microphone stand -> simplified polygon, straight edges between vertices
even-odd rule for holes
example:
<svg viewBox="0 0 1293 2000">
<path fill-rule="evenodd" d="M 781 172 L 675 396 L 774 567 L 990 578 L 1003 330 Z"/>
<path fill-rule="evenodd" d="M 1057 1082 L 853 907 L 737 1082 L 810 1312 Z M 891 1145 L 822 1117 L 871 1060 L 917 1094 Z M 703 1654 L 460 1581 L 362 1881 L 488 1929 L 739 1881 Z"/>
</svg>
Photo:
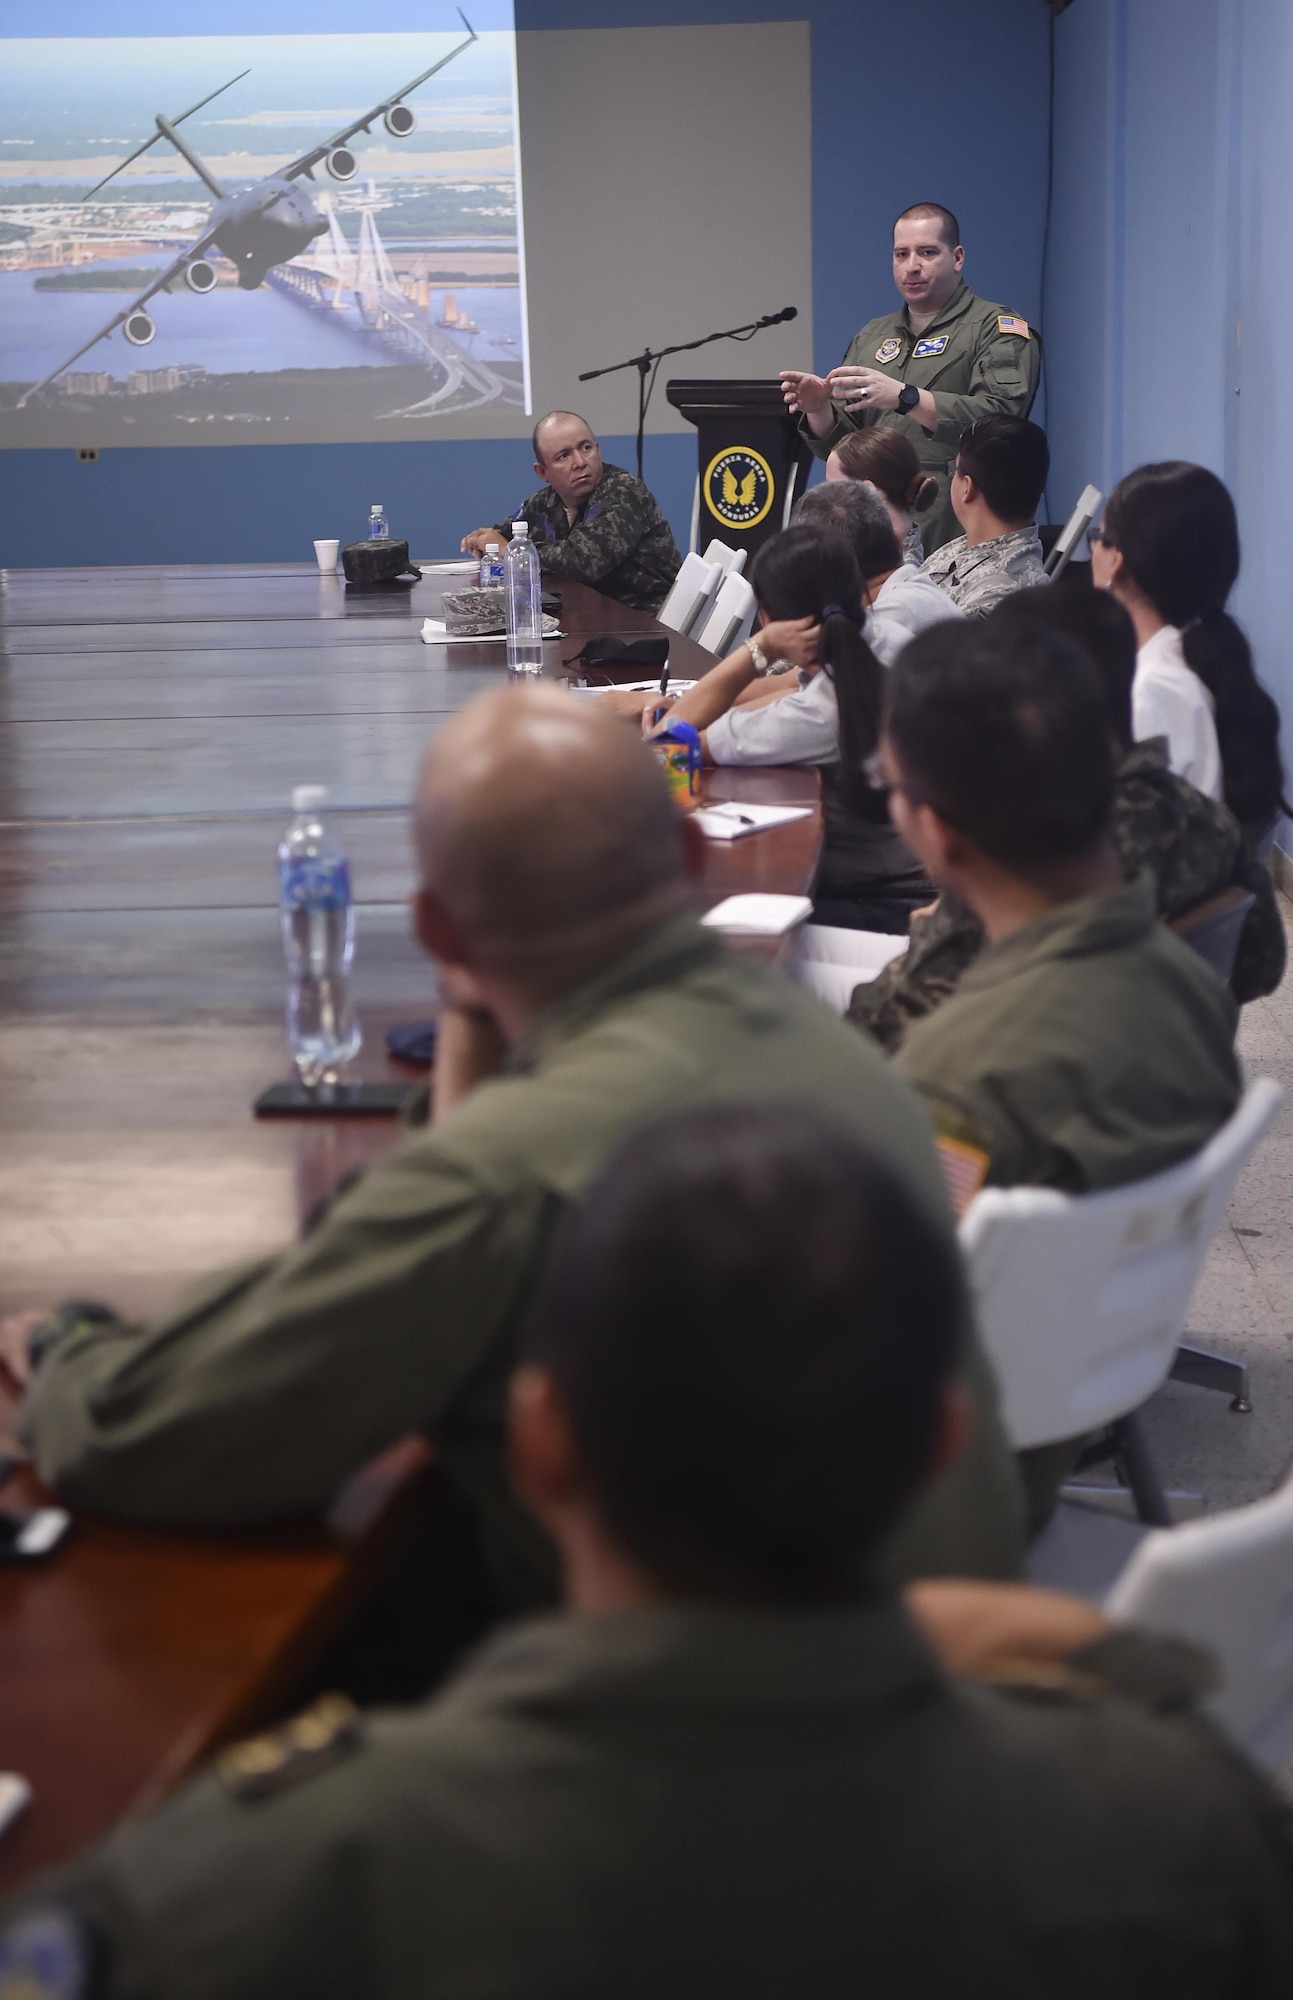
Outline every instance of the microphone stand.
<svg viewBox="0 0 1293 2000">
<path fill-rule="evenodd" d="M 654 352 L 648 347 L 640 354 L 621 362 L 579 374 L 578 380 L 582 382 L 633 367 L 639 374 L 636 443 L 637 476 L 641 479 L 643 471 L 643 449 L 646 412 L 655 378 L 654 373 L 662 359 L 674 354 L 693 350 L 716 341 L 728 339 L 747 340 L 758 331 L 797 315 L 791 311 L 765 316 L 750 324 L 709 334 L 691 342 L 675 344 Z"/>
</svg>

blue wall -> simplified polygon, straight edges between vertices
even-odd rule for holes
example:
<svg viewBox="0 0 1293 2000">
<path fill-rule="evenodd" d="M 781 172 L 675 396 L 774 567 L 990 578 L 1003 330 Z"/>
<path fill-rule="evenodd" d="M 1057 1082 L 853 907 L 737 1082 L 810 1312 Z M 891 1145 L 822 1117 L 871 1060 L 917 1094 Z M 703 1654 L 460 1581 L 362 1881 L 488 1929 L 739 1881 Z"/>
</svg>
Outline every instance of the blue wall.
<svg viewBox="0 0 1293 2000">
<path fill-rule="evenodd" d="M 1057 173 L 1053 245 L 1045 313 L 1052 366 L 1051 436 L 1057 508 L 1091 478 L 1106 491 L 1125 471 L 1148 460 L 1180 456 L 1208 465 L 1229 483 L 1239 509 L 1244 565 L 1234 607 L 1250 631 L 1259 672 L 1282 704 L 1286 760 L 1293 766 L 1293 665 L 1287 660 L 1293 615 L 1293 517 L 1289 468 L 1293 463 L 1293 263 L 1293 140 L 1287 107 L 1293 99 L 1293 20 L 1286 0 L 1078 0 L 1057 22 Z"/>
<path fill-rule="evenodd" d="M 975 289 L 1037 319 L 1045 152 L 1046 8 L 1042 0 L 923 0 L 918 21 L 879 0 L 629 0 L 516 0 L 516 26 L 525 30 L 808 19 L 812 26 L 814 322 L 818 366 L 833 365 L 860 323 L 890 305 L 889 228 L 893 215 L 915 199 L 941 199 L 959 212 Z M 528 451 L 515 441 L 414 444 L 113 449 L 85 468 L 68 449 L 0 453 L 0 561 L 8 565 L 301 559 L 320 532 L 361 531 L 372 498 L 386 502 L 395 528 L 428 554 L 449 551 L 464 527 L 494 516 L 528 489 Z M 683 542 L 689 529 L 695 447 L 687 436 L 648 437 L 646 473 Z M 716 105 L 716 128 L 726 142 L 775 144 L 776 105 Z M 631 464 L 631 439 L 607 439 L 608 456 Z"/>
</svg>

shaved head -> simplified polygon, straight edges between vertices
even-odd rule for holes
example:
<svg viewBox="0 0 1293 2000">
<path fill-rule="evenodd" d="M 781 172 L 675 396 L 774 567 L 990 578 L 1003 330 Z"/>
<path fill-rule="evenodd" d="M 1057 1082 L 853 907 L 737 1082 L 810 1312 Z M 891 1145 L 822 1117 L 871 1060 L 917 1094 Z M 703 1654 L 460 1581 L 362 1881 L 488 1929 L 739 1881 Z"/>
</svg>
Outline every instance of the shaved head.
<svg viewBox="0 0 1293 2000">
<path fill-rule="evenodd" d="M 596 700 L 541 687 L 501 689 L 478 698 L 446 725 L 426 752 L 415 807 L 415 837 L 423 890 L 443 906 L 479 964 L 528 986 L 573 985 L 624 950 L 643 932 L 690 904 L 681 820 L 652 751 L 620 720 L 598 712 Z"/>
</svg>

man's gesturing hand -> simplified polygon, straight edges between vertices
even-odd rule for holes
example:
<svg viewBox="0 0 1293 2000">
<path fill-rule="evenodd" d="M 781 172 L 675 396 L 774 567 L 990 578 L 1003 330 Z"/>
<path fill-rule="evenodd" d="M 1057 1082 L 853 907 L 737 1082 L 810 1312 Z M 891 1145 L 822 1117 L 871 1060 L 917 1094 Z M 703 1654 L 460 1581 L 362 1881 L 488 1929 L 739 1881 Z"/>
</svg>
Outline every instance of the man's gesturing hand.
<svg viewBox="0 0 1293 2000">
<path fill-rule="evenodd" d="M 902 382 L 875 369 L 852 366 L 841 366 L 832 371 L 828 379 L 829 391 L 844 407 L 871 408 L 884 412 L 896 410 Z"/>
<path fill-rule="evenodd" d="M 831 390 L 827 379 L 813 374 L 782 369 L 780 375 L 785 401 L 791 411 L 811 416 L 823 412 L 830 406 Z"/>
</svg>

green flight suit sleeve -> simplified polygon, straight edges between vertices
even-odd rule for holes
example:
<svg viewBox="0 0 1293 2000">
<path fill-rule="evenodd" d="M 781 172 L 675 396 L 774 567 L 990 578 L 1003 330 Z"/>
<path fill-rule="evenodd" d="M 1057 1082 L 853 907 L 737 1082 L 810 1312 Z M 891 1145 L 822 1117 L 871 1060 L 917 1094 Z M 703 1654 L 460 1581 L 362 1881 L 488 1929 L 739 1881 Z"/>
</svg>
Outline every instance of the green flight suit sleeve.
<svg viewBox="0 0 1293 2000">
<path fill-rule="evenodd" d="M 72 1501 L 129 1518 L 195 1525 L 248 1522 L 325 1509 L 350 1473 L 393 1440 L 418 1429 L 429 1431 L 484 1360 L 528 1287 L 547 1232 L 543 1193 L 526 1188 L 498 1198 L 480 1185 L 469 1167 L 429 1140 L 412 1143 L 345 1193 L 310 1237 L 272 1260 L 209 1279 L 183 1297 L 169 1314 L 143 1330 L 114 1324 L 83 1327 L 54 1346 L 39 1367 L 23 1408 L 23 1431 L 43 1478 Z M 500 1397 L 510 1355 L 498 1361 Z"/>
<path fill-rule="evenodd" d="M 1040 355 L 1037 337 L 1000 332 L 994 315 L 981 334 L 973 356 L 968 387 L 964 392 L 947 391 L 932 385 L 930 390 L 940 419 L 933 436 L 954 452 L 965 429 L 981 418 L 994 414 L 1027 415 L 1035 396 L 1040 372 Z"/>
</svg>

